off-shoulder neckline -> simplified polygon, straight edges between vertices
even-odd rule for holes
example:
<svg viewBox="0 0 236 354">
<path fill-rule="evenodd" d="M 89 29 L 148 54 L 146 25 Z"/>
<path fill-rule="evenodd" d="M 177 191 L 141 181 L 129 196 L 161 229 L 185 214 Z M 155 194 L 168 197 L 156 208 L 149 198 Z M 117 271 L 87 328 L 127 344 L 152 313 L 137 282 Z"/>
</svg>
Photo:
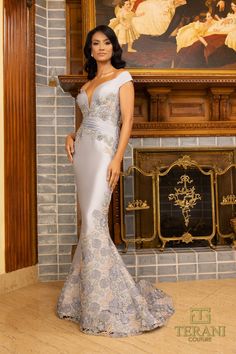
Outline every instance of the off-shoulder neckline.
<svg viewBox="0 0 236 354">
<path fill-rule="evenodd" d="M 92 93 L 90 102 L 86 91 L 83 87 L 82 89 L 81 87 L 80 92 L 84 92 L 87 98 L 87 100 L 88 108 L 90 109 L 92 104 L 93 98 L 96 91 L 99 87 L 107 83 L 108 82 L 110 82 L 117 79 L 118 78 L 124 73 L 130 73 L 126 70 L 124 70 L 122 71 L 116 75 L 117 76 L 111 79 L 107 80 L 96 86 Z"/>
</svg>

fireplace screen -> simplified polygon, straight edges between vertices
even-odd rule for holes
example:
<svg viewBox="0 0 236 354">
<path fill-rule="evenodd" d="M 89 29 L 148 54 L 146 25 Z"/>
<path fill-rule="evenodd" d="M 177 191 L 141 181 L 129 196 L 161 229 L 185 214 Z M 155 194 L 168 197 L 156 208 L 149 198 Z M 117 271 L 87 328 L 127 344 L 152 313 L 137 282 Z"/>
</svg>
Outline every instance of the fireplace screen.
<svg viewBox="0 0 236 354">
<path fill-rule="evenodd" d="M 136 166 L 131 166 L 121 174 L 120 183 L 121 238 L 126 246 L 126 251 L 130 243 L 139 248 L 157 247 L 163 250 L 169 241 L 173 244 L 183 242 L 187 244 L 194 241 L 202 244 L 207 242 L 213 249 L 224 238 L 231 238 L 235 245 L 236 217 L 236 164 L 230 164 L 225 168 L 203 164 L 191 159 L 189 155 L 185 155 L 167 165 L 157 165 L 148 170 L 144 170 Z"/>
<path fill-rule="evenodd" d="M 121 235 L 122 239 L 126 244 L 130 243 L 134 243 L 139 246 L 141 246 L 143 242 L 153 242 L 156 238 L 157 233 L 156 228 L 157 211 L 156 210 L 156 191 L 155 193 L 156 177 L 154 173 L 147 173 L 132 165 L 123 175 L 123 178 L 120 178 L 120 186 L 121 194 L 125 196 L 121 200 Z"/>
<path fill-rule="evenodd" d="M 217 215 L 218 235 L 221 237 L 226 238 L 231 237 L 233 240 L 236 232 L 236 165 L 234 164 L 223 170 L 217 170 L 216 173 L 216 207 Z"/>
</svg>

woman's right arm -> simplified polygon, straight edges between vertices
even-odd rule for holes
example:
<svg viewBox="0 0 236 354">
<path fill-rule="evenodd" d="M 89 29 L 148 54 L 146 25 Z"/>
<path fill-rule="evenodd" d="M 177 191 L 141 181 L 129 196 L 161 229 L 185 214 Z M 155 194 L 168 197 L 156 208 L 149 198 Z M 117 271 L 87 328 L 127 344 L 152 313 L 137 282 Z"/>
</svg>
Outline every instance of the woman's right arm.
<svg viewBox="0 0 236 354">
<path fill-rule="evenodd" d="M 76 136 L 76 132 L 71 132 L 66 136 L 65 143 L 65 149 L 67 153 L 67 156 L 70 162 L 73 163 L 74 145 L 75 140 Z M 82 115 L 81 111 L 77 106 L 77 119 L 76 130 L 78 129 L 82 121 Z"/>
<path fill-rule="evenodd" d="M 70 162 L 73 163 L 74 146 L 75 137 L 75 133 L 73 132 L 69 133 L 66 137 L 65 144 L 65 149 L 67 153 L 67 156 Z"/>
</svg>

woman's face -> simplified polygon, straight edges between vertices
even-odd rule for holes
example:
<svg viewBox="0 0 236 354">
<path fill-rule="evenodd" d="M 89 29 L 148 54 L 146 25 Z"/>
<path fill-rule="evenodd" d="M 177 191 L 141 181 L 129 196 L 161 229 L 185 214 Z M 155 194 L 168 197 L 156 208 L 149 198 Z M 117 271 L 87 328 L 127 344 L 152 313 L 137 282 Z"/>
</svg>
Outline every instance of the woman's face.
<svg viewBox="0 0 236 354">
<path fill-rule="evenodd" d="M 111 60 L 112 55 L 113 51 L 113 47 L 111 42 L 107 36 L 101 32 L 97 32 L 92 36 L 91 45 L 91 53 L 96 61 L 106 61 Z"/>
<path fill-rule="evenodd" d="M 130 1 L 125 1 L 124 6 L 125 9 L 129 9 L 131 4 L 130 5 Z"/>
</svg>

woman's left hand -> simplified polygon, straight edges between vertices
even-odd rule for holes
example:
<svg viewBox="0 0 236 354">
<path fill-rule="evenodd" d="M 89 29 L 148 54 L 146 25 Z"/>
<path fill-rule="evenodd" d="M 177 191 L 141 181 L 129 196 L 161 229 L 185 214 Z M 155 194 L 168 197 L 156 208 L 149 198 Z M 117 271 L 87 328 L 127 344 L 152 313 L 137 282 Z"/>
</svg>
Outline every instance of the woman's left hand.
<svg viewBox="0 0 236 354">
<path fill-rule="evenodd" d="M 120 173 L 120 169 L 121 161 L 118 160 L 114 158 L 110 163 L 108 167 L 107 174 L 107 180 L 109 184 L 110 189 L 113 191 L 119 179 Z"/>
</svg>

